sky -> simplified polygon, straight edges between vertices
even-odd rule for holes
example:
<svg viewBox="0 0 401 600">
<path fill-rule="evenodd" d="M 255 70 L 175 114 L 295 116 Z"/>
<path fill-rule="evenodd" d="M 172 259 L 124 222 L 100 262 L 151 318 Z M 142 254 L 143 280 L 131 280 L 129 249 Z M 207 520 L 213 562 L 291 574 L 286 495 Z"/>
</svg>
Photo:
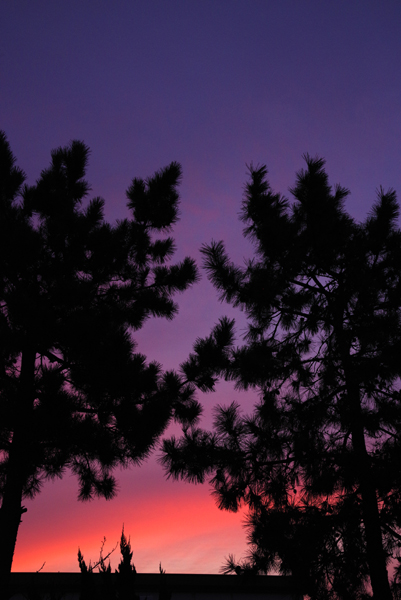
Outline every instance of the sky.
<svg viewBox="0 0 401 600">
<path fill-rule="evenodd" d="M 91 197 L 102 196 L 106 202 L 106 217 L 110 222 L 127 216 L 125 192 L 134 177 L 146 178 L 173 161 L 182 163 L 181 218 L 173 233 L 177 246 L 176 261 L 191 255 L 201 267 L 200 245 L 223 239 L 230 255 L 239 264 L 252 255 L 252 246 L 242 238 L 242 225 L 238 219 L 248 164 L 267 165 L 272 188 L 288 196 L 305 153 L 324 157 L 331 184 L 340 183 L 351 191 L 346 207 L 352 216 L 363 221 L 375 200 L 377 187 L 394 188 L 401 196 L 401 30 L 401 4 L 396 0 L 279 0 L 34 0 L 0 1 L 0 129 L 4 130 L 19 164 L 32 185 L 49 162 L 51 149 L 66 145 L 73 139 L 83 140 L 91 149 L 87 178 L 91 185 Z M 208 486 L 168 481 L 157 461 L 157 451 L 144 465 L 118 473 L 119 493 L 112 501 L 77 502 L 77 482 L 67 474 L 62 480 L 45 484 L 40 495 L 28 502 L 18 536 L 13 571 L 47 571 L 78 571 L 77 546 L 88 560 L 97 561 L 102 540 L 106 537 L 105 552 L 114 548 L 123 528 L 130 535 L 137 572 L 158 572 L 159 561 L 168 573 L 217 573 L 230 552 L 239 558 L 246 553 L 245 511 L 235 514 L 218 511 Z M 175 368 L 186 359 L 196 338 L 205 336 L 222 315 L 236 316 L 238 343 L 245 328 L 244 316 L 219 303 L 216 293 L 203 272 L 202 281 L 179 297 L 180 312 L 173 322 L 151 319 L 135 337 L 140 351 L 167 368 Z M 220 383 L 215 393 L 198 397 L 204 406 L 203 426 L 210 424 L 213 406 L 238 400 L 246 413 L 252 410 L 255 394 L 235 392 L 228 383 Z M 110 556 L 113 569 L 118 563 L 118 551 Z"/>
</svg>

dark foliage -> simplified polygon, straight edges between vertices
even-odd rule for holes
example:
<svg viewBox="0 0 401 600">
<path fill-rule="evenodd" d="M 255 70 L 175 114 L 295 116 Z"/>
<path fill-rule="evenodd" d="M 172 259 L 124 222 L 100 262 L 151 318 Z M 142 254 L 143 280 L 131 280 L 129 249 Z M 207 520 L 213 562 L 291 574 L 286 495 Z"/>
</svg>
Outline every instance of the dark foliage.
<svg viewBox="0 0 401 600">
<path fill-rule="evenodd" d="M 115 546 L 105 557 L 103 553 L 106 538 L 102 541 L 99 559 L 93 566 L 90 561 L 88 566 L 79 548 L 78 551 L 78 561 L 82 577 L 81 586 L 80 600 L 138 600 L 139 598 L 135 592 L 135 580 L 136 570 L 132 561 L 133 553 L 131 549 L 130 539 L 126 538 L 123 526 L 120 542 L 120 549 L 121 559 L 114 576 L 112 574 L 110 560 L 106 566 L 106 561 L 116 548 Z M 93 576 L 95 570 L 97 568 L 102 578 L 99 586 L 96 586 Z"/>
<path fill-rule="evenodd" d="M 191 429 L 181 439 L 165 441 L 163 461 L 170 475 L 196 481 L 210 480 L 220 509 L 236 510 L 244 502 L 249 508 L 250 557 L 246 564 L 228 560 L 227 569 L 266 572 L 276 569 L 293 575 L 300 589 L 314 598 L 364 598 L 369 579 L 376 599 L 391 599 L 386 566 L 389 559 L 398 555 L 400 547 L 400 514 L 401 346 L 401 233 L 397 225 L 399 210 L 394 191 L 379 190 L 377 200 L 364 223 L 357 223 L 343 208 L 348 191 L 340 186 L 330 188 L 322 159 L 306 157 L 306 169 L 299 173 L 293 190 L 294 204 L 272 191 L 266 177 L 266 167 L 251 169 L 242 208 L 245 235 L 254 242 L 255 256 L 242 269 L 231 262 L 221 241 L 203 248 L 206 269 L 221 298 L 246 312 L 249 324 L 245 345 L 225 349 L 226 364 L 216 365 L 216 370 L 240 389 L 259 389 L 260 400 L 252 416 L 244 416 L 237 405 L 217 408 L 214 433 Z M 232 331 L 232 324 L 224 323 L 228 336 Z M 203 370 L 194 360 L 193 369 Z"/>
<path fill-rule="evenodd" d="M 176 372 L 163 372 L 160 366 L 136 351 L 132 335 L 150 317 L 174 318 L 178 308 L 172 297 L 198 280 L 194 260 L 186 258 L 179 264 L 168 264 L 175 250 L 173 239 L 165 235 L 178 218 L 178 187 L 181 177 L 180 164 L 173 163 L 146 180 L 134 179 L 127 192 L 128 206 L 132 216 L 112 225 L 104 220 L 104 200 L 96 198 L 84 203 L 90 187 L 84 178 L 89 152 L 83 142 L 73 141 L 70 146 L 52 151 L 50 168 L 44 169 L 35 186 L 24 186 L 25 174 L 17 167 L 5 135 L 0 133 L 0 494 L 3 500 L 0 515 L 0 563 L 3 575 L 10 570 L 16 537 L 22 512 L 22 498 L 35 496 L 46 478 L 61 477 L 68 468 L 78 477 L 79 499 L 86 500 L 98 495 L 111 499 L 117 490 L 112 470 L 118 465 L 138 464 L 147 457 L 172 419 L 186 426 L 196 420 L 201 408 L 194 398 L 194 386 L 186 384 Z"/>
<path fill-rule="evenodd" d="M 88 566 L 79 548 L 78 551 L 78 561 L 81 573 L 81 587 L 80 600 L 139 600 L 139 596 L 135 593 L 135 583 L 136 569 L 132 561 L 133 553 L 131 546 L 130 539 L 126 538 L 123 527 L 120 542 L 120 548 L 121 560 L 114 574 L 112 574 L 110 560 L 106 566 L 106 561 L 115 550 L 117 545 L 104 557 L 103 552 L 106 540 L 105 537 L 101 545 L 99 560 L 93 566 L 90 561 Z M 159 600 L 171 600 L 171 593 L 166 580 L 166 572 L 162 569 L 161 562 L 159 568 L 160 577 L 159 596 Z M 93 576 L 95 569 L 97 569 L 102 578 L 99 585 L 97 585 Z"/>
</svg>

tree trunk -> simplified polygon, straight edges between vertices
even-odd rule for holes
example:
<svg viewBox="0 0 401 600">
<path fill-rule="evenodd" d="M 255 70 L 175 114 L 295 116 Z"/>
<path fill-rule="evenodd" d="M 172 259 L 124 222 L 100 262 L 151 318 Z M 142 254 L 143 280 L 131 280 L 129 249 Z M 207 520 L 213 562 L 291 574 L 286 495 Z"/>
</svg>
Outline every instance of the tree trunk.
<svg viewBox="0 0 401 600">
<path fill-rule="evenodd" d="M 365 530 L 367 557 L 374 600 L 392 600 L 392 596 L 389 583 L 386 562 L 386 556 L 384 552 L 379 512 L 375 486 L 370 471 L 370 460 L 366 448 L 364 433 L 361 424 L 357 424 L 352 433 L 352 439 L 355 455 L 358 461 L 359 469 L 358 476 L 362 501 L 362 514 Z"/>
<path fill-rule="evenodd" d="M 32 349 L 28 349 L 22 353 L 16 413 L 17 417 L 10 448 L 2 503 L 0 511 L 0 600 L 8 599 L 9 577 L 11 570 L 15 547 L 21 516 L 25 512 L 22 506 L 23 489 L 28 476 L 29 452 L 32 422 L 31 417 L 33 409 L 34 395 L 35 358 L 36 354 Z"/>
<path fill-rule="evenodd" d="M 356 461 L 357 475 L 362 501 L 362 516 L 365 529 L 367 559 L 374 600 L 392 600 L 392 594 L 390 588 L 386 563 L 386 556 L 384 551 L 375 483 L 372 477 L 370 459 L 367 451 L 362 416 L 359 388 L 347 376 L 347 388 L 351 411 L 352 444 Z"/>
</svg>

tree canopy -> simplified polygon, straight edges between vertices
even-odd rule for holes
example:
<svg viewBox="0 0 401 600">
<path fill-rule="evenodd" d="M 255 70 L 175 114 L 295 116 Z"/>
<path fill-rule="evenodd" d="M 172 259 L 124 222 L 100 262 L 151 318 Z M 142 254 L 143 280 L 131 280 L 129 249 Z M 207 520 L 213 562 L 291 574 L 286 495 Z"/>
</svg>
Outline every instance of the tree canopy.
<svg viewBox="0 0 401 600">
<path fill-rule="evenodd" d="M 248 329 L 243 345 L 235 346 L 232 338 L 234 323 L 226 321 L 225 360 L 208 365 L 210 373 L 234 381 L 238 389 L 258 389 L 260 399 L 251 415 L 244 415 L 237 404 L 216 408 L 214 431 L 191 428 L 180 439 L 173 438 L 164 442 L 164 463 L 170 476 L 201 482 L 208 478 L 221 509 L 236 510 L 242 502 L 249 507 L 248 527 L 250 546 L 248 560 L 238 564 L 230 557 L 226 570 L 266 572 L 276 569 L 293 574 L 301 590 L 314 598 L 363 598 L 370 583 L 375 599 L 391 599 L 386 565 L 391 557 L 397 557 L 400 549 L 400 503 L 401 397 L 401 234 L 398 224 L 399 209 L 394 191 L 379 189 L 377 200 L 363 223 L 356 222 L 344 209 L 349 191 L 340 186 L 330 187 L 323 159 L 306 157 L 306 169 L 299 172 L 292 192 L 294 203 L 270 189 L 266 167 L 250 168 L 250 180 L 246 186 L 241 217 L 245 225 L 244 234 L 254 243 L 255 255 L 242 267 L 231 262 L 222 241 L 203 246 L 206 270 L 222 300 L 240 308 L 248 316 Z M 183 367 L 202 370 L 194 354 Z"/>
<path fill-rule="evenodd" d="M 140 463 L 148 455 L 170 422 L 175 420 L 187 426 L 197 418 L 201 408 L 194 398 L 194 388 L 173 371 L 162 372 L 161 366 L 138 352 L 132 335 L 150 317 L 174 318 L 178 308 L 172 297 L 195 282 L 198 276 L 194 261 L 188 257 L 178 264 L 169 264 L 175 250 L 174 240 L 166 234 L 178 219 L 178 188 L 181 178 L 181 166 L 174 162 L 146 180 L 135 178 L 127 191 L 127 205 L 131 216 L 112 225 L 104 219 L 104 201 L 100 198 L 85 201 L 90 188 L 85 178 L 89 150 L 82 142 L 76 141 L 51 153 L 51 163 L 33 186 L 24 185 L 25 175 L 17 166 L 5 134 L 0 134 L 0 493 L 2 500 L 0 515 L 0 580 L 4 582 L 10 570 L 19 523 L 23 512 L 22 499 L 37 494 L 45 478 L 61 477 L 68 468 L 78 477 L 80 499 L 89 499 L 96 495 L 111 498 L 115 493 L 114 467 Z"/>
</svg>

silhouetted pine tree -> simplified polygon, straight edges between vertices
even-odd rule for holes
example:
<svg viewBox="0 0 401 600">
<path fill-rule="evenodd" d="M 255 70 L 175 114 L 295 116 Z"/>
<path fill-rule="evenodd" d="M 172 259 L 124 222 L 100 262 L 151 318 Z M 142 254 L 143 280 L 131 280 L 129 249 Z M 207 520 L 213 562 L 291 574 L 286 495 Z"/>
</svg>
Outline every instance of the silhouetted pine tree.
<svg viewBox="0 0 401 600">
<path fill-rule="evenodd" d="M 80 549 L 78 549 L 78 561 L 81 573 L 81 585 L 80 600 L 140 600 L 135 590 L 136 570 L 134 563 L 132 562 L 133 554 L 131 547 L 130 539 L 126 538 L 123 525 L 120 541 L 120 546 L 121 560 L 114 574 L 111 573 L 111 569 L 110 560 L 106 566 L 106 561 L 116 548 L 116 546 L 103 558 L 103 552 L 106 539 L 105 537 L 102 543 L 98 562 L 93 565 L 90 562 L 88 567 L 85 561 Z M 172 593 L 166 580 L 166 572 L 159 563 L 160 582 L 159 585 L 159 600 L 171 600 Z M 95 581 L 93 574 L 96 568 L 102 578 L 101 583 Z"/>
<path fill-rule="evenodd" d="M 122 600 L 139 600 L 139 597 L 135 593 L 135 583 L 136 569 L 132 561 L 133 553 L 131 549 L 130 539 L 127 539 L 124 533 L 124 528 L 123 526 L 120 542 L 120 547 L 121 559 L 116 572 L 118 575 L 118 598 Z"/>
<path fill-rule="evenodd" d="M 240 389 L 256 388 L 261 396 L 252 416 L 243 416 L 237 405 L 217 409 L 214 433 L 189 429 L 182 439 L 166 441 L 164 462 L 170 475 L 200 482 L 209 477 L 221 509 L 236 510 L 241 502 L 249 506 L 250 569 L 265 572 L 278 567 L 293 574 L 302 589 L 315 598 L 362 598 L 369 577 L 375 599 L 391 600 L 386 562 L 400 550 L 401 424 L 401 234 L 396 222 L 399 212 L 395 192 L 379 190 L 377 201 L 364 223 L 357 223 L 343 208 L 348 191 L 340 186 L 330 188 L 323 160 L 306 157 L 307 169 L 299 173 L 292 193 L 296 200 L 293 205 L 270 188 L 265 167 L 251 169 L 242 209 L 245 233 L 254 243 L 255 255 L 242 269 L 231 262 L 221 241 L 204 247 L 205 267 L 221 298 L 246 312 L 249 322 L 245 345 L 225 352 L 229 365 L 220 371 Z M 203 373 L 194 355 L 183 368 Z M 233 323 L 226 322 L 226 334 L 232 331 Z M 232 559 L 227 569 L 236 567 Z"/>
<path fill-rule="evenodd" d="M 24 186 L 25 174 L 17 167 L 5 135 L 1 133 L 0 140 L 0 484 L 2 503 L 0 514 L 0 598 L 4 597 L 25 497 L 35 496 L 46 478 L 61 477 L 68 468 L 78 477 L 81 501 L 99 495 L 110 499 L 115 493 L 115 481 L 111 471 L 118 465 L 138 464 L 148 455 L 172 419 L 187 425 L 195 420 L 201 409 L 193 397 L 193 386 L 187 386 L 175 372 L 163 372 L 157 363 L 146 363 L 146 357 L 136 351 L 132 334 L 150 317 L 173 318 L 178 310 L 172 296 L 196 282 L 197 273 L 194 261 L 186 257 L 180 264 L 168 265 L 176 247 L 171 236 L 160 239 L 178 219 L 178 186 L 181 176 L 180 164 L 173 163 L 147 180 L 135 179 L 127 191 L 128 207 L 132 216 L 113 225 L 105 221 L 103 213 L 104 200 L 96 198 L 83 205 L 90 188 L 85 178 L 89 149 L 80 141 L 52 151 L 50 168 L 43 170 L 35 186 Z"/>
</svg>

